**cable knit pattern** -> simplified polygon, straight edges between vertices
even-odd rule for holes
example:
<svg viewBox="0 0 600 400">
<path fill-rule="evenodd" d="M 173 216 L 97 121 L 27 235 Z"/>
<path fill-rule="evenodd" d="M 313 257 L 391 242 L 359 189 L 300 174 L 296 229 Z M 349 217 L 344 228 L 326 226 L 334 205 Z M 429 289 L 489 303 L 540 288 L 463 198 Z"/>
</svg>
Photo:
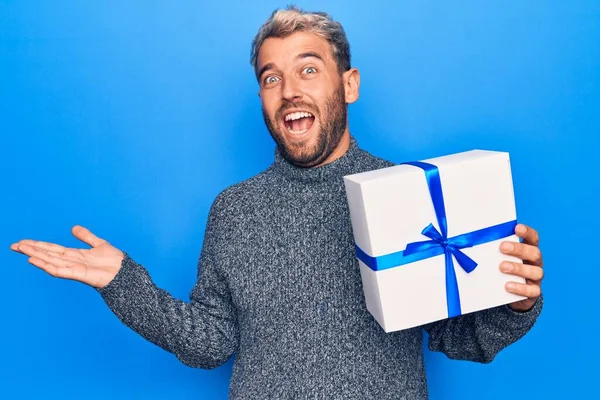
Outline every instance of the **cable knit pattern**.
<svg viewBox="0 0 600 400">
<path fill-rule="evenodd" d="M 145 269 L 126 254 L 121 270 L 107 286 L 98 290 L 107 304 L 123 323 L 150 341 L 172 353 L 186 365 L 212 369 L 236 354 L 229 394 L 232 399 L 427 399 L 427 388 L 422 349 L 423 328 L 429 333 L 429 347 L 453 358 L 488 363 L 501 350 L 523 336 L 534 324 L 542 308 L 541 298 L 529 312 L 517 313 L 504 306 L 433 323 L 425 327 L 386 334 L 366 309 L 343 181 L 344 175 L 392 166 L 390 162 L 378 158 L 359 148 L 353 137 L 350 148 L 344 156 L 325 166 L 305 169 L 292 166 L 276 151 L 274 163 L 263 173 L 226 189 L 217 197 L 210 210 L 198 270 L 198 279 L 187 302 L 176 299 L 155 285 Z"/>
</svg>

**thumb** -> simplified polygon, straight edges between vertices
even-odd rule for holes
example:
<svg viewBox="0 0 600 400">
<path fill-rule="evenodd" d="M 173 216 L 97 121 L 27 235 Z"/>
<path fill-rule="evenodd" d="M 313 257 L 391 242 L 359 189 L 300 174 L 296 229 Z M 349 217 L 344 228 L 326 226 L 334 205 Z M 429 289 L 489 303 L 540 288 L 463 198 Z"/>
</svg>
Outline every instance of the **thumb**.
<svg viewBox="0 0 600 400">
<path fill-rule="evenodd" d="M 72 228 L 72 234 L 78 239 L 84 242 L 92 247 L 96 247 L 106 242 L 105 240 L 97 237 L 91 232 L 87 228 L 77 225 Z"/>
</svg>

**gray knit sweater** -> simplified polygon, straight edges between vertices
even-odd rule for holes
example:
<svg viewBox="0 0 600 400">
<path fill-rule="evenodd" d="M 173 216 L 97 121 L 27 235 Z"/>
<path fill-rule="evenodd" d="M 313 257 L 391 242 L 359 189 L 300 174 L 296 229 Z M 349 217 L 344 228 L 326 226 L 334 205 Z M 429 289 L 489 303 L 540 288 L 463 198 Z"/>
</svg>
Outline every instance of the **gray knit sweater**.
<svg viewBox="0 0 600 400">
<path fill-rule="evenodd" d="M 427 388 L 422 349 L 423 329 L 417 328 L 386 334 L 366 309 L 343 181 L 345 175 L 391 166 L 389 162 L 379 159 L 360 149 L 352 137 L 350 149 L 343 157 L 322 167 L 306 169 L 294 167 L 276 152 L 274 164 L 262 173 L 225 190 L 217 197 L 210 210 L 198 270 L 198 279 L 187 302 L 176 299 L 154 284 L 146 270 L 126 255 L 121 269 L 113 281 L 99 291 L 108 305 L 124 324 L 192 367 L 211 368 L 219 366 L 236 354 L 229 394 L 231 399 L 427 399 Z M 502 349 L 519 339 L 531 328 L 540 312 L 542 304 L 541 298 L 530 312 L 517 313 L 504 306 L 433 323 L 423 328 L 429 333 L 429 349 L 446 353 L 451 358 L 488 362 Z"/>
</svg>

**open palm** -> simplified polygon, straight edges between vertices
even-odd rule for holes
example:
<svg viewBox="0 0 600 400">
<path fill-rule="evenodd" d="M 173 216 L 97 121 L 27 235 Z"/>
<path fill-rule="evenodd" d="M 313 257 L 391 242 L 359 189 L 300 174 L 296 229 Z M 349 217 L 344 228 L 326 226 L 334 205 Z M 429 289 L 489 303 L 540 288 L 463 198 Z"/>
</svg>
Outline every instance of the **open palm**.
<svg viewBox="0 0 600 400">
<path fill-rule="evenodd" d="M 99 238 L 82 226 L 74 226 L 72 232 L 75 237 L 92 247 L 91 249 L 83 249 L 67 248 L 57 244 L 27 239 L 14 243 L 9 247 L 15 251 L 30 256 L 28 262 L 55 277 L 75 280 L 100 289 L 105 286 L 117 275 L 124 257 L 124 253 L 105 240 Z"/>
</svg>

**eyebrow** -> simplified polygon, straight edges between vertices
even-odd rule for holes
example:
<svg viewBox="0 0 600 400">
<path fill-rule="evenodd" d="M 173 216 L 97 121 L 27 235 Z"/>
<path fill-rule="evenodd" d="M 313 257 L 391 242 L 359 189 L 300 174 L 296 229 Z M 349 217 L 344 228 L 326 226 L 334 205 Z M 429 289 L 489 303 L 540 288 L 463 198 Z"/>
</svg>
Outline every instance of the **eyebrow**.
<svg viewBox="0 0 600 400">
<path fill-rule="evenodd" d="M 322 56 L 315 52 L 304 52 L 306 53 L 302 53 L 297 56 L 296 55 L 296 60 L 299 60 L 305 58 L 313 57 L 318 59 L 324 62 L 324 60 Z"/>
<path fill-rule="evenodd" d="M 315 52 L 307 52 L 297 55 L 295 58 L 296 61 L 299 60 L 306 58 L 310 58 L 311 57 L 316 58 L 324 62 L 324 60 L 322 56 Z M 257 77 L 260 79 L 265 72 L 275 68 L 275 67 L 274 63 L 268 63 L 259 69 Z"/>
<path fill-rule="evenodd" d="M 268 63 L 262 67 L 261 68 L 258 72 L 257 77 L 260 79 L 265 72 L 274 68 L 275 67 L 273 63 Z"/>
</svg>

